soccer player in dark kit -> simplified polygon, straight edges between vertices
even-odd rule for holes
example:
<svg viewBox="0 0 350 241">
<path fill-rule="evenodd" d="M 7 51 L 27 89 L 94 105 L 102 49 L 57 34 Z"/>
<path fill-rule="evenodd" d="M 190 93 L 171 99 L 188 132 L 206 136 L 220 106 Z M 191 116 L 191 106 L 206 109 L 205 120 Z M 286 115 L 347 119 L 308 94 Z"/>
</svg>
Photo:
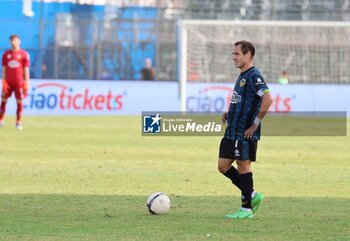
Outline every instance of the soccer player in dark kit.
<svg viewBox="0 0 350 241">
<path fill-rule="evenodd" d="M 231 180 L 231 182 L 241 190 L 242 206 L 237 212 L 224 216 L 227 218 L 252 218 L 265 196 L 253 190 L 253 177 L 251 167 L 251 163 L 256 161 L 257 144 L 260 137 L 260 130 L 261 122 L 267 112 L 272 102 L 272 97 L 266 84 L 258 69 L 253 64 L 253 59 L 255 52 L 255 47 L 251 42 L 245 41 L 239 41 L 234 44 L 233 55 L 234 66 L 240 69 L 240 74 L 235 84 L 228 112 L 225 112 L 222 116 L 223 124 L 227 123 L 225 134 L 221 141 L 219 154 L 218 169 L 221 173 Z M 236 159 L 237 170 L 232 164 Z"/>
<path fill-rule="evenodd" d="M 17 104 L 17 109 L 16 116 L 17 114 L 16 125 L 16 129 L 22 129 L 21 120 L 23 108 L 23 100 L 27 95 L 28 88 L 29 82 L 29 54 L 25 51 L 20 48 L 20 39 L 18 35 L 11 35 L 10 38 L 11 49 L 5 52 L 2 57 L 2 89 L 0 111 L 0 127 L 3 127 L 4 123 L 3 120 L 6 109 L 6 104 L 8 99 L 12 94 L 14 92 Z"/>
</svg>

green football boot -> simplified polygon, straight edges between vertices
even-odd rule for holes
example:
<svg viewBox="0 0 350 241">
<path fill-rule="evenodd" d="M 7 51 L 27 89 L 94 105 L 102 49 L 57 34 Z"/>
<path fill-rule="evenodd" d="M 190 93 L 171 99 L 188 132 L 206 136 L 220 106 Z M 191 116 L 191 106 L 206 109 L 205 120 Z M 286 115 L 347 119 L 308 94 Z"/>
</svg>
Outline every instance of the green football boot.
<svg viewBox="0 0 350 241">
<path fill-rule="evenodd" d="M 248 211 L 242 208 L 237 212 L 232 214 L 226 215 L 225 214 L 225 218 L 232 219 L 240 219 L 249 218 L 253 218 L 253 213 L 250 209 L 250 211 Z"/>
<path fill-rule="evenodd" d="M 251 204 L 252 202 L 252 212 L 255 213 L 259 207 L 261 203 L 264 198 L 265 197 L 261 194 L 256 192 L 256 194 L 254 198 L 253 197 Z"/>
</svg>

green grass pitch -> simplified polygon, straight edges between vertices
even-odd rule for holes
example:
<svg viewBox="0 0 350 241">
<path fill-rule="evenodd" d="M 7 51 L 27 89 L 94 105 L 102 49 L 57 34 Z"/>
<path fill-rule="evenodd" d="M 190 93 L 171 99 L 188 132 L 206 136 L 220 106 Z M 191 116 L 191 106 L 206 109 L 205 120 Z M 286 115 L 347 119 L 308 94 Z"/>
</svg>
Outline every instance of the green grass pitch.
<svg viewBox="0 0 350 241">
<path fill-rule="evenodd" d="M 68 240 L 162 240 L 243 240 L 350 240 L 350 134 L 346 137 L 263 137 L 258 149 L 258 162 L 253 165 L 255 189 L 265 195 L 265 199 L 253 220 L 226 220 L 223 216 L 238 209 L 240 202 L 240 193 L 228 180 L 217 171 L 217 159 L 220 137 L 141 137 L 140 117 L 24 117 L 24 130 L 18 132 L 14 127 L 14 117 L 7 117 L 5 128 L 0 129 L 0 240 L 31 240 L 35 241 Z M 172 207 L 167 215 L 155 216 L 148 214 L 146 207 L 147 196 L 156 191 L 162 191 L 170 196 Z"/>
</svg>

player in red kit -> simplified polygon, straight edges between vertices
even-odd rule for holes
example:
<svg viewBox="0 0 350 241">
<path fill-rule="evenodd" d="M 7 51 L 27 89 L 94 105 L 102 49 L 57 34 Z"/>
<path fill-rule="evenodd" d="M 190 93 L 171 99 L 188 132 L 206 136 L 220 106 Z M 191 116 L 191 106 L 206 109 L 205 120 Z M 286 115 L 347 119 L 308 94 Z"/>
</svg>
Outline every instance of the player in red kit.
<svg viewBox="0 0 350 241">
<path fill-rule="evenodd" d="M 23 99 L 27 96 L 29 81 L 29 54 L 25 51 L 20 48 L 20 39 L 18 35 L 11 35 L 10 37 L 11 49 L 5 52 L 2 57 L 2 88 L 0 112 L 0 127 L 4 126 L 3 120 L 6 109 L 7 100 L 12 94 L 14 92 L 17 103 L 17 109 L 16 116 L 17 114 L 16 125 L 16 129 L 22 129 L 21 120 L 22 113 L 23 109 Z"/>
</svg>

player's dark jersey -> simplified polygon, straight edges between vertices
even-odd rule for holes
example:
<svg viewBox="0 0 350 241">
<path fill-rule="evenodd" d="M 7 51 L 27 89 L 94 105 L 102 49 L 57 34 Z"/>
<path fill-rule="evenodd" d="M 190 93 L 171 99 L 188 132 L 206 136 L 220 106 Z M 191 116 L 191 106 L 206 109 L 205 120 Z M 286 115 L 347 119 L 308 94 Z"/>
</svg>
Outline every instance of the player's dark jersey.
<svg viewBox="0 0 350 241">
<path fill-rule="evenodd" d="M 267 86 L 265 82 L 258 69 L 252 66 L 251 68 L 240 74 L 237 80 L 233 91 L 230 105 L 228 115 L 227 123 L 227 127 L 225 133 L 225 138 L 233 140 L 245 140 L 244 133 L 252 124 L 255 118 L 259 112 L 262 101 L 262 97 L 264 93 L 269 91 Z M 259 140 L 260 138 L 261 124 L 258 128 L 254 133 L 251 139 L 254 140 Z"/>
</svg>

